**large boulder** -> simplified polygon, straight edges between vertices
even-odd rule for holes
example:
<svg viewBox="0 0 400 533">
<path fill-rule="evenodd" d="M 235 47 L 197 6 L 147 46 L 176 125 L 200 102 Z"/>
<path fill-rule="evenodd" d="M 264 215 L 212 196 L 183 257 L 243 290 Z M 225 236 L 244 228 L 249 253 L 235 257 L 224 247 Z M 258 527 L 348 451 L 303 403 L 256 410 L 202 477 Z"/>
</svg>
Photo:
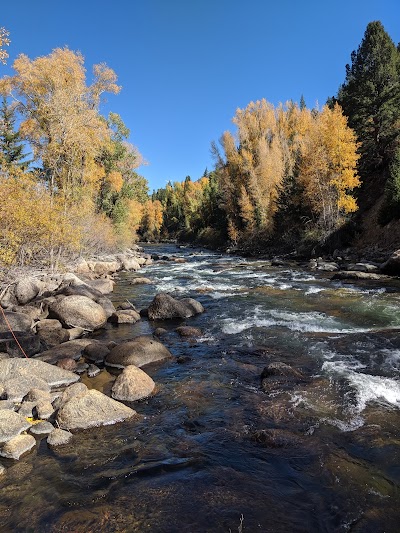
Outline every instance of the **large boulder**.
<svg viewBox="0 0 400 533">
<path fill-rule="evenodd" d="M 150 320 L 162 320 L 176 318 L 187 318 L 204 311 L 203 306 L 198 302 L 190 298 L 186 298 L 181 300 L 177 300 L 167 293 L 158 293 L 148 307 L 148 316 Z"/>
<path fill-rule="evenodd" d="M 396 276 L 400 276 L 400 250 L 396 250 L 392 255 L 381 267 L 381 272 L 384 274 Z"/>
<path fill-rule="evenodd" d="M 124 254 L 119 254 L 117 257 L 120 262 L 121 262 L 123 270 L 133 270 L 135 271 L 140 269 L 140 265 L 137 260 L 138 258 L 129 256 Z"/>
<path fill-rule="evenodd" d="M 14 291 L 15 296 L 19 304 L 24 305 L 33 300 L 39 293 L 42 287 L 41 286 L 37 279 L 30 277 L 24 277 L 19 280 L 16 284 Z"/>
<path fill-rule="evenodd" d="M 107 322 L 107 315 L 102 306 L 92 300 L 86 296 L 76 295 L 71 296 L 57 297 L 55 302 L 50 305 L 51 315 L 58 319 L 67 326 L 74 327 L 81 327 L 87 330 L 92 331 L 101 328 Z"/>
<path fill-rule="evenodd" d="M 105 363 L 106 365 L 111 367 L 122 368 L 132 365 L 139 367 L 158 361 L 173 357 L 172 356 L 168 349 L 162 344 L 160 342 L 149 336 L 139 336 L 132 340 L 118 345 L 111 350 L 110 354 L 106 356 Z"/>
<path fill-rule="evenodd" d="M 133 365 L 131 365 L 126 367 L 123 371 L 117 378 L 112 388 L 112 392 L 111 394 L 114 399 L 124 401 L 135 401 L 149 396 L 153 391 L 155 387 L 155 384 L 151 377 L 147 375 L 144 371 Z"/>
<path fill-rule="evenodd" d="M 34 382 L 38 378 L 44 381 L 52 388 L 71 384 L 78 381 L 79 377 L 75 374 L 44 362 L 36 359 L 15 358 L 5 359 L 0 360 L 0 385 L 4 386 L 9 381 L 18 377 L 22 377 L 28 380 L 31 378 L 32 385 L 28 389 L 37 388 Z"/>
<path fill-rule="evenodd" d="M 117 261 L 87 261 L 87 264 L 90 271 L 97 275 L 112 274 L 118 271 L 121 267 L 121 263 Z"/>
<path fill-rule="evenodd" d="M 6 442 L 10 440 L 24 431 L 28 429 L 31 425 L 26 419 L 25 417 L 13 411 L 9 410 L 0 410 L 0 443 Z"/>
<path fill-rule="evenodd" d="M 87 345 L 91 344 L 94 341 L 90 339 L 75 339 L 77 340 L 68 341 L 61 344 L 43 352 L 36 356 L 34 360 L 39 360 L 54 365 L 60 360 L 67 358 L 71 358 L 77 361 L 81 358 L 83 351 Z"/>
<path fill-rule="evenodd" d="M 83 429 L 116 423 L 132 417 L 137 413 L 134 410 L 110 398 L 95 389 L 87 390 L 86 394 L 78 395 L 73 397 L 60 408 L 57 415 L 57 423 L 61 429 Z"/>
<path fill-rule="evenodd" d="M 9 332 L 9 328 L 8 323 L 14 332 L 30 332 L 32 325 L 32 321 L 30 317 L 26 315 L 21 313 L 8 311 L 4 311 L 7 322 L 4 319 L 3 315 L 0 315 L 0 333 L 5 333 Z"/>
<path fill-rule="evenodd" d="M 21 402 L 22 400 L 32 388 L 37 388 L 46 391 L 50 391 L 50 387 L 46 381 L 37 375 L 29 375 L 26 371 L 22 371 L 14 377 L 3 382 L 2 384 L 3 392 L 2 396 L 6 397 L 9 400 L 16 402 Z"/>
<path fill-rule="evenodd" d="M 115 283 L 113 280 L 106 278 L 103 278 L 99 279 L 87 281 L 87 285 L 104 295 L 113 292 L 114 287 Z"/>
</svg>

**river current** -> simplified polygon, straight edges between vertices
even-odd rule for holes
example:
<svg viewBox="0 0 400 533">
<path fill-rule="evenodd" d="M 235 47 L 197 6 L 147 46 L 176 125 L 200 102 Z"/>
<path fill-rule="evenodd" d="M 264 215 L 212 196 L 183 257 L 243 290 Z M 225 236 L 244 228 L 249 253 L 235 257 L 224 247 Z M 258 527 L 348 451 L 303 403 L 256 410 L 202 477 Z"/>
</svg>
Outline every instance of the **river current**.
<svg viewBox="0 0 400 533">
<path fill-rule="evenodd" d="M 273 266 L 267 261 L 246 259 L 205 251 L 153 245 L 145 248 L 150 253 L 184 258 L 187 262 L 159 261 L 137 273 L 121 273 L 111 299 L 117 305 L 128 300 L 139 309 L 147 307 L 157 292 L 168 292 L 177 298 L 189 296 L 200 300 L 206 312 L 189 319 L 152 323 L 144 319 L 134 325 L 110 326 L 96 333 L 97 339 L 123 341 L 140 334 L 151 334 L 157 326 L 169 330 L 161 339 L 173 354 L 174 359 L 144 368 L 158 385 L 153 397 L 132 404 L 139 417 L 121 424 L 78 432 L 69 445 L 50 450 L 43 439 L 35 451 L 9 467 L 6 476 L 0 480 L 0 530 L 7 532 L 143 532 L 162 533 L 185 532 L 398 532 L 400 528 L 400 287 L 399 281 L 338 282 L 330 280 L 331 275 L 305 270 L 295 265 Z M 272 363 L 285 363 L 295 369 L 302 379 L 282 381 L 267 390 L 260 385 L 263 368 Z M 87 385 L 108 393 L 115 377 L 105 370 L 96 379 L 83 378 Z M 203 335 L 197 339 L 180 338 L 173 330 L 182 323 L 200 328 Z M 151 285 L 133 285 L 132 278 L 148 275 Z"/>
</svg>

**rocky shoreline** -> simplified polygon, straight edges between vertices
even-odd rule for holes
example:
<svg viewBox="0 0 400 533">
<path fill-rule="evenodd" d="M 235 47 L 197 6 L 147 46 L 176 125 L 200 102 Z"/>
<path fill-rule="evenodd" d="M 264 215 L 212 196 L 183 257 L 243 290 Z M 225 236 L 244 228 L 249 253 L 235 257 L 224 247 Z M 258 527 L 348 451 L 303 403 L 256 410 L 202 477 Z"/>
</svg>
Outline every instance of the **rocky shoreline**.
<svg viewBox="0 0 400 533">
<path fill-rule="evenodd" d="M 91 260 L 81 259 L 68 267 L 68 272 L 61 274 L 33 271 L 19 272 L 0 288 L 1 315 L 0 320 L 0 458 L 17 460 L 34 448 L 41 439 L 47 438 L 47 444 L 51 447 L 67 443 L 72 439 L 74 431 L 115 423 L 137 416 L 131 403 L 154 394 L 156 383 L 140 368 L 149 364 L 169 359 L 172 355 L 156 336 L 140 336 L 121 343 L 104 342 L 91 338 L 91 334 L 109 322 L 116 324 L 133 324 L 143 318 L 151 320 L 165 320 L 171 318 L 187 318 L 204 311 L 200 303 L 190 298 L 177 300 L 166 294 L 157 294 L 147 309 L 138 310 L 129 302 L 116 309 L 108 296 L 113 290 L 115 274 L 122 271 L 139 271 L 141 267 L 161 258 L 146 254 L 138 246 L 122 254 L 95 258 Z M 109 397 L 96 389 L 89 389 L 80 379 L 86 373 L 88 378 L 96 376 L 106 368 L 116 369 L 120 372 L 113 384 Z M 196 335 L 183 326 L 177 333 L 181 335 Z M 136 283 L 150 283 L 149 279 L 136 277 Z M 164 257 L 165 260 L 182 261 L 175 257 Z M 0 474 L 7 470 L 0 464 Z"/>
<path fill-rule="evenodd" d="M 17 460 L 36 446 L 39 439 L 46 438 L 50 447 L 70 442 L 74 431 L 114 423 L 137 416 L 131 403 L 155 394 L 156 384 L 142 369 L 145 365 L 173 358 L 172 353 L 159 341 L 165 330 L 155 329 L 152 336 L 138 336 L 121 343 L 104 342 L 91 338 L 91 334 L 109 322 L 116 324 L 133 324 L 140 320 L 167 320 L 173 318 L 188 318 L 204 311 L 200 302 L 190 298 L 176 299 L 165 293 L 157 294 L 147 309 L 138 310 L 128 301 L 116 309 L 108 296 L 113 290 L 115 275 L 122 271 L 138 271 L 158 260 L 183 262 L 181 257 L 148 255 L 138 246 L 121 254 L 94 258 L 90 260 L 80 259 L 68 268 L 68 272 L 61 274 L 33 271 L 20 272 L 1 287 L 0 294 L 1 313 L 0 324 L 0 458 Z M 400 275 L 400 250 L 382 262 L 361 260 L 346 252 L 338 252 L 327 258 L 313 258 L 304 263 L 291 257 L 275 257 L 268 260 L 271 265 L 284 267 L 292 263 L 312 271 L 321 271 L 330 275 L 332 280 L 381 280 Z M 94 377 L 107 368 L 119 372 L 109 396 L 86 386 L 81 380 L 81 376 Z M 181 336 L 194 338 L 202 333 L 191 326 L 180 326 L 175 330 Z M 135 277 L 135 283 L 151 283 L 148 278 Z M 4 467 L 0 467 L 0 472 L 5 473 Z"/>
</svg>

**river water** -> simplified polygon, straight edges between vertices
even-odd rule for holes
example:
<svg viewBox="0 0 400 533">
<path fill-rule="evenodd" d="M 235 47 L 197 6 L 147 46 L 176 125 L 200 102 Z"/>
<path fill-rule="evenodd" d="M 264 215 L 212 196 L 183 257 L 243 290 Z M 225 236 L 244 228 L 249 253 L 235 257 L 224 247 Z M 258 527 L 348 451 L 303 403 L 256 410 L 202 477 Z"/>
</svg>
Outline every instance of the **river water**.
<svg viewBox="0 0 400 533">
<path fill-rule="evenodd" d="M 98 339 L 122 341 L 140 334 L 151 334 L 157 326 L 169 330 L 162 339 L 175 359 L 145 368 L 157 384 L 155 396 L 133 405 L 139 416 L 132 421 L 77 433 L 70 444 L 50 451 L 43 439 L 34 452 L 8 467 L 7 476 L 0 481 L 0 531 L 67 532 L 255 532 L 398 532 L 400 528 L 400 286 L 397 281 L 352 283 L 330 281 L 328 274 L 310 272 L 292 264 L 274 268 L 267 262 L 161 245 L 147 247 L 149 252 L 184 257 L 187 262 L 160 261 L 138 273 L 121 274 L 112 297 L 116 305 L 129 299 L 138 309 L 146 307 L 157 292 L 166 291 L 177 297 L 191 296 L 201 301 L 207 311 L 188 320 L 151 323 L 144 319 L 134 325 L 110 326 L 96 334 Z M 266 366 L 276 362 L 290 364 L 301 378 L 267 382 L 267 390 L 261 387 L 261 373 Z M 200 328 L 203 335 L 197 340 L 180 338 L 173 330 L 182 323 Z M 84 382 L 107 393 L 115 377 L 104 370 L 99 377 Z M 152 285 L 132 285 L 131 280 L 139 275 L 151 277 Z"/>
</svg>

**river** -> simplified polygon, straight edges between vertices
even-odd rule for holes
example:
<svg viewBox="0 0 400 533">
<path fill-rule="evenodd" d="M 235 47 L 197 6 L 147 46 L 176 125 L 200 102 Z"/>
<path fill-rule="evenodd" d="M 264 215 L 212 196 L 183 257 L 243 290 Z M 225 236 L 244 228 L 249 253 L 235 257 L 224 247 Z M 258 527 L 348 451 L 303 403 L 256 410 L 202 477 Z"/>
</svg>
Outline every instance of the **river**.
<svg viewBox="0 0 400 533">
<path fill-rule="evenodd" d="M 43 439 L 36 450 L 8 468 L 7 476 L 0 481 L 0 529 L 7 532 L 189 532 L 398 532 L 400 527 L 400 335 L 400 285 L 397 280 L 344 283 L 331 281 L 328 274 L 311 272 L 289 264 L 277 268 L 266 261 L 245 259 L 206 251 L 154 245 L 146 248 L 151 253 L 182 256 L 187 262 L 159 261 L 137 273 L 121 274 L 111 299 L 117 304 L 129 299 L 138 309 L 146 307 L 157 292 L 166 291 L 177 297 L 191 296 L 201 302 L 207 311 L 187 320 L 150 323 L 144 319 L 134 325 L 110 326 L 96 333 L 98 339 L 122 341 L 140 334 L 151 334 L 157 326 L 169 330 L 162 340 L 173 354 L 175 359 L 145 368 L 157 384 L 155 396 L 133 404 L 140 417 L 132 421 L 77 433 L 70 444 L 50 451 Z M 261 387 L 261 374 L 267 365 L 280 362 L 294 367 L 300 379 L 267 382 L 267 389 Z M 86 385 L 107 392 L 115 377 L 104 370 L 96 379 L 85 378 Z M 180 338 L 172 329 L 184 323 L 200 328 L 203 336 L 195 340 Z M 132 285 L 132 277 L 150 276 L 152 285 Z"/>
</svg>

